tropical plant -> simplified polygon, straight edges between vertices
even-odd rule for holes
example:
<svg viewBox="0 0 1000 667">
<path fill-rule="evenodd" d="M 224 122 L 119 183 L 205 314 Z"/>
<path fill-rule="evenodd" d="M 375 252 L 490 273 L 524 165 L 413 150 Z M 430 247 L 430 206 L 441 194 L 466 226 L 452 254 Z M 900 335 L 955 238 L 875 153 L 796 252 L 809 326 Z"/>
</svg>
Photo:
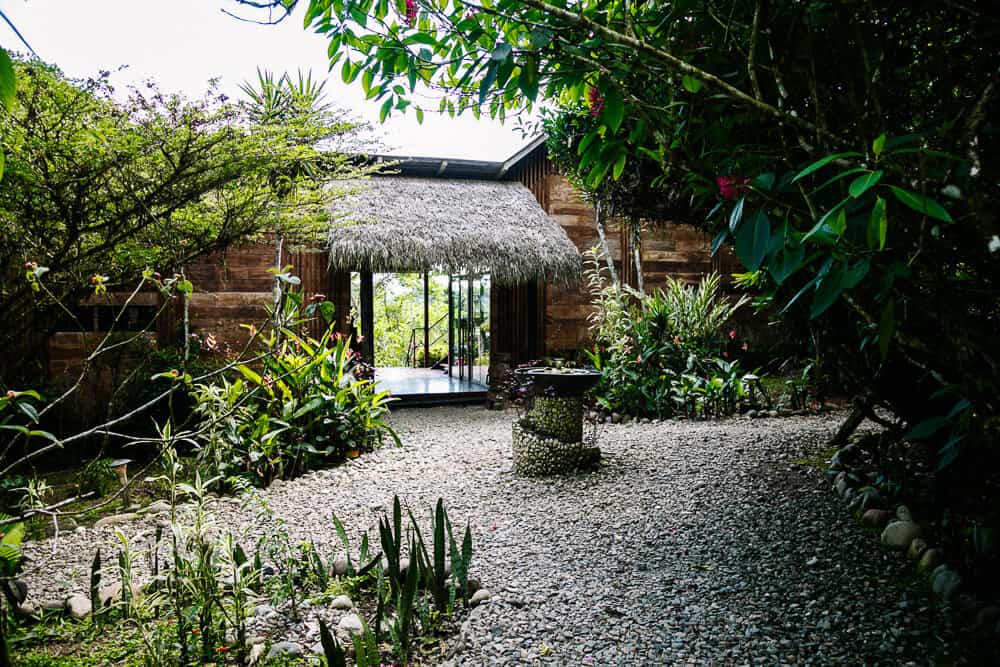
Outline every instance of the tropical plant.
<svg viewBox="0 0 1000 667">
<path fill-rule="evenodd" d="M 102 291 L 114 292 L 148 266 L 155 266 L 166 275 L 181 272 L 189 259 L 266 231 L 297 239 L 314 236 L 335 191 L 325 185 L 333 179 L 367 174 L 369 168 L 352 163 L 341 151 L 362 148 L 358 126 L 328 106 L 316 114 L 302 111 L 299 99 L 283 97 L 276 102 L 284 112 L 266 120 L 254 115 L 249 104 L 235 104 L 213 90 L 195 102 L 163 93 L 153 85 L 132 91 L 125 102 L 113 90 L 106 72 L 86 80 L 69 79 L 55 67 L 35 60 L 15 62 L 18 89 L 8 112 L 0 113 L 0 133 L 7 149 L 4 186 L 0 191 L 0 235 L 8 241 L 0 250 L 0 315 L 15 323 L 0 333 L 0 382 L 10 386 L 26 379 L 36 350 L 54 326 L 67 320 L 57 303 L 74 303 L 87 295 L 86 284 L 95 276 Z M 22 280 L 25 264 L 44 263 L 54 295 L 40 295 L 34 282 Z"/>
<path fill-rule="evenodd" d="M 357 360 L 344 337 L 335 336 L 332 325 L 318 341 L 304 336 L 288 328 L 282 328 L 283 338 L 279 343 L 275 334 L 262 343 L 275 351 L 264 356 L 259 367 L 243 364 L 238 367 L 240 378 L 195 386 L 196 412 L 210 425 L 199 438 L 199 461 L 209 470 L 226 477 L 247 474 L 258 484 L 267 485 L 272 479 L 298 475 L 325 462 L 339 460 L 352 451 L 365 451 L 382 444 L 387 438 L 399 445 L 398 437 L 385 420 L 390 399 L 387 392 L 376 390 L 373 380 L 356 380 L 350 372 Z"/>
</svg>

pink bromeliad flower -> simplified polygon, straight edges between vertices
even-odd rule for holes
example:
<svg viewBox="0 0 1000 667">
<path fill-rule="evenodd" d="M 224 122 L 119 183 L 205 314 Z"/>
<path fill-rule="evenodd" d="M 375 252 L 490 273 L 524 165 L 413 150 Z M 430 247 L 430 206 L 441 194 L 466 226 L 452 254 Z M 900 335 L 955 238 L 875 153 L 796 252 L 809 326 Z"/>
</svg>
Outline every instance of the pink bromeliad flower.
<svg viewBox="0 0 1000 667">
<path fill-rule="evenodd" d="M 595 87 L 591 87 L 589 90 L 589 99 L 591 110 L 591 115 L 594 117 L 598 117 L 602 112 L 604 102 L 600 90 Z"/>
<path fill-rule="evenodd" d="M 406 19 L 408 24 L 412 26 L 416 20 L 417 16 L 417 9 L 416 0 L 405 0 L 406 15 Z"/>
<path fill-rule="evenodd" d="M 743 176 L 733 175 L 721 175 L 715 178 L 723 199 L 736 200 L 749 182 L 749 179 Z"/>
</svg>

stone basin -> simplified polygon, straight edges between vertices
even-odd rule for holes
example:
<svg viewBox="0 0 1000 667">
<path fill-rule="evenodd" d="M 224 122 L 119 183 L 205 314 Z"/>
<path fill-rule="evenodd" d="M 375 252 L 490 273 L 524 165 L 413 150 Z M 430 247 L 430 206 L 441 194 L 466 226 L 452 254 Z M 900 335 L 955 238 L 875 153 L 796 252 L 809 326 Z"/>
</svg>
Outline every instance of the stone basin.
<svg viewBox="0 0 1000 667">
<path fill-rule="evenodd" d="M 534 388 L 539 392 L 543 392 L 549 389 L 557 397 L 580 396 L 593 387 L 599 382 L 601 375 L 599 371 L 588 369 L 541 367 L 522 368 L 517 371 L 525 380 L 529 380 Z"/>
</svg>

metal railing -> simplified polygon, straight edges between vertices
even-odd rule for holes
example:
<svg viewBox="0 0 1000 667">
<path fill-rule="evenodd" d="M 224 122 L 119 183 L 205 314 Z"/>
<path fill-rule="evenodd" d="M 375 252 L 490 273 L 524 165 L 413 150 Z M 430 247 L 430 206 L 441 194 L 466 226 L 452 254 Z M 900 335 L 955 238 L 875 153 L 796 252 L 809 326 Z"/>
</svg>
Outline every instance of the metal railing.
<svg viewBox="0 0 1000 667">
<path fill-rule="evenodd" d="M 424 331 L 424 327 L 412 327 L 411 334 L 406 356 L 406 367 L 418 367 L 418 351 L 424 348 L 424 340 L 417 340 L 417 333 Z M 429 355 L 430 349 L 437 343 L 448 336 L 447 325 L 442 332 L 437 333 L 432 340 L 428 334 L 428 341 L 426 346 L 425 357 Z M 426 328 L 428 333 L 434 330 L 438 325 L 447 320 L 447 313 Z M 424 358 L 423 363 L 426 368 L 434 365 L 429 359 Z"/>
</svg>

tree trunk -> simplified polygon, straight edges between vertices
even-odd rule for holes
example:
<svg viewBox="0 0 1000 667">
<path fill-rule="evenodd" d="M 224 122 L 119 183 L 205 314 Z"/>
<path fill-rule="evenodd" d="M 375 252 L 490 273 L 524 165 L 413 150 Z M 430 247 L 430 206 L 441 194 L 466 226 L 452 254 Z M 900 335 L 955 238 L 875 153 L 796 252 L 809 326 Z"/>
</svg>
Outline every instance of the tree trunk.
<svg viewBox="0 0 1000 667">
<path fill-rule="evenodd" d="M 607 241 L 606 235 L 605 222 L 602 216 L 602 203 L 598 200 L 595 205 L 596 212 L 595 221 L 597 231 L 601 245 L 601 249 L 603 254 L 612 280 L 612 284 L 619 289 L 619 280 L 614 265 L 614 261 L 611 255 Z"/>
<path fill-rule="evenodd" d="M 869 395 L 855 400 L 851 411 L 848 416 L 838 429 L 836 433 L 830 442 L 830 446 L 839 448 L 843 447 L 847 444 L 849 439 L 865 419 L 871 410 L 873 402 L 873 398 Z"/>
<path fill-rule="evenodd" d="M 632 237 L 632 241 L 633 259 L 636 272 L 636 283 L 637 289 L 641 296 L 645 296 L 644 285 L 644 280 L 641 253 L 641 223 L 637 221 L 631 221 L 627 224 Z"/>
</svg>

